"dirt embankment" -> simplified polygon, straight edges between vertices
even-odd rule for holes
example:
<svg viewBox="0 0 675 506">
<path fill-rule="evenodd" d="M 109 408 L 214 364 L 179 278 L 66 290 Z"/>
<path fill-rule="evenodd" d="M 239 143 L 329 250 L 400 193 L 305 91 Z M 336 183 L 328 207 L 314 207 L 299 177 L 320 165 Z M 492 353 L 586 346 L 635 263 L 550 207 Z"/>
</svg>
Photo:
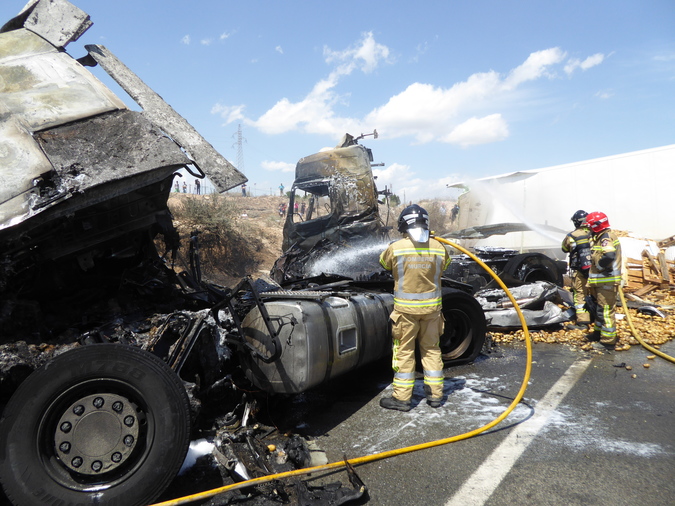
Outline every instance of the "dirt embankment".
<svg viewBox="0 0 675 506">
<path fill-rule="evenodd" d="M 203 276 L 210 281 L 227 286 L 232 286 L 246 275 L 254 276 L 261 272 L 268 273 L 276 260 L 281 254 L 284 217 L 279 215 L 279 204 L 288 202 L 287 198 L 270 196 L 258 197 L 244 197 L 225 194 L 196 195 L 192 194 L 172 193 L 169 200 L 169 206 L 174 216 L 174 222 L 181 238 L 181 246 L 178 257 L 178 268 L 188 269 L 189 237 L 193 231 L 198 231 Z"/>
</svg>

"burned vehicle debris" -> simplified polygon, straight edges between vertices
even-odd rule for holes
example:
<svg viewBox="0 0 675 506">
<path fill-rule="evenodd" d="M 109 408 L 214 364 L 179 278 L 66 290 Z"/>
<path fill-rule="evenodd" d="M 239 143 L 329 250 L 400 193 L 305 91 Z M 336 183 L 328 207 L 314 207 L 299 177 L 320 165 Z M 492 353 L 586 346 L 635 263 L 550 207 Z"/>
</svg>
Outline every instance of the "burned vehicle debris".
<svg viewBox="0 0 675 506">
<path fill-rule="evenodd" d="M 567 269 L 567 263 L 562 261 L 551 258 L 542 252 L 534 251 L 523 252 L 512 249 L 497 247 L 475 247 L 471 250 L 476 256 L 494 271 L 507 286 L 514 286 L 541 281 L 552 283 L 558 286 L 563 286 L 563 276 Z M 451 278 L 471 285 L 476 290 L 496 287 L 494 281 L 484 270 L 465 254 L 452 255 L 453 260 L 445 274 Z M 527 225 L 518 223 L 506 223 L 502 224 L 478 226 L 443 235 L 443 237 L 453 240 L 466 240 L 481 239 L 495 235 L 500 235 L 531 229 Z"/>
<path fill-rule="evenodd" d="M 361 252 L 389 241 L 389 227 L 385 226 L 379 215 L 377 190 L 371 168 L 373 157 L 372 151 L 357 142 L 365 136 L 354 137 L 346 133 L 334 149 L 326 150 L 301 158 L 296 165 L 295 179 L 290 192 L 289 210 L 293 210 L 303 191 L 307 206 L 305 214 L 289 212 L 284 223 L 282 248 L 283 254 L 274 265 L 271 274 L 274 279 L 281 283 L 320 274 L 326 270 L 318 262 L 325 262 L 336 249 L 349 249 L 355 252 Z M 349 275 L 368 274 L 378 269 L 377 262 L 372 263 L 372 255 L 358 255 L 350 256 L 342 254 L 340 270 L 331 272 Z"/>
<path fill-rule="evenodd" d="M 42 503 L 146 505 L 159 497 L 179 472 L 195 433 L 215 441 L 213 458 L 232 481 L 277 469 L 259 447 L 275 434 L 256 421 L 258 397 L 302 392 L 390 354 L 389 321 L 393 284 L 388 280 L 352 278 L 334 275 L 307 277 L 282 285 L 269 278 L 245 278 L 232 289 L 202 280 L 197 234 L 190 238 L 191 266 L 179 272 L 173 262 L 181 240 L 167 205 L 175 172 L 182 169 L 224 191 L 247 180 L 179 115 L 102 45 L 87 45 L 87 55 L 75 60 L 64 49 L 92 26 L 88 15 L 65 0 L 32 0 L 0 30 L 0 170 L 0 376 L 0 482 L 9 501 L 17 505 Z M 486 333 L 481 309 L 467 292 L 448 286 L 443 291 L 446 326 L 444 357 L 450 364 L 470 361 L 480 352 Z M 324 213 L 322 198 L 336 195 L 327 175 L 322 181 L 307 179 L 305 189 L 316 189 L 312 212 L 320 226 L 344 237 L 347 223 Z M 357 236 L 379 236 L 368 207 L 345 194 L 336 218 L 346 213 L 360 223 L 347 230 Z M 100 65 L 143 109 L 133 112 L 85 67 Z M 295 467 L 309 465 L 303 456 L 305 442 L 280 438 L 276 443 Z M 348 139 L 343 149 L 360 162 L 371 160 L 366 149 Z M 359 498 L 365 488 L 356 476 L 349 476 L 356 490 L 338 495 Z M 298 488 L 297 497 L 322 496 L 316 489 Z M 368 178 L 361 186 L 377 200 L 376 190 Z"/>
<path fill-rule="evenodd" d="M 377 190 L 371 167 L 373 159 L 372 151 L 357 142 L 365 136 L 354 137 L 346 133 L 336 147 L 300 159 L 296 166 L 295 178 L 290 194 L 290 210 L 294 209 L 295 202 L 302 199 L 310 201 L 305 215 L 289 212 L 285 220 L 282 249 L 283 254 L 274 265 L 271 274 L 275 280 L 283 285 L 291 283 L 295 280 L 327 273 L 342 275 L 358 279 L 370 276 L 380 269 L 377 259 L 385 244 L 390 241 L 391 226 L 386 225 L 380 216 L 378 197 L 389 192 Z M 540 252 L 524 252 L 503 248 L 473 248 L 473 252 L 485 263 L 510 287 L 543 280 L 562 286 L 566 263 L 552 259 Z M 446 283 L 456 288 L 476 290 L 497 286 L 490 275 L 466 254 L 453 254 L 451 263 L 445 272 Z M 442 236 L 451 239 L 475 239 L 522 230 L 523 224 L 503 224 L 496 226 L 475 227 Z"/>
<path fill-rule="evenodd" d="M 347 133 L 336 147 L 301 158 L 296 165 L 295 179 L 290 194 L 290 210 L 302 191 L 309 202 L 305 216 L 289 213 L 284 223 L 283 254 L 275 263 L 270 274 L 282 288 L 307 291 L 319 286 L 365 290 L 367 292 L 384 292 L 376 297 L 368 295 L 360 302 L 354 300 L 353 309 L 330 309 L 331 314 L 356 312 L 348 318 L 356 323 L 354 333 L 360 329 L 374 336 L 387 336 L 389 328 L 388 317 L 393 307 L 393 277 L 379 265 L 379 255 L 385 248 L 390 239 L 390 228 L 382 221 L 379 210 L 379 195 L 386 195 L 386 191 L 378 192 L 371 167 L 373 160 L 372 151 L 357 142 L 366 135 L 355 137 Z M 443 310 L 447 328 L 441 339 L 441 348 L 446 365 L 456 365 L 472 361 L 481 351 L 485 337 L 484 319 L 478 303 L 471 297 L 470 286 L 444 276 L 443 280 Z M 338 324 L 341 344 L 347 350 L 354 339 L 342 324 Z M 381 339 L 385 349 L 389 346 L 386 339 Z M 326 329 L 318 330 L 318 335 L 325 335 Z M 324 299 L 324 304 L 332 305 L 330 299 Z M 282 313 L 283 303 L 277 302 Z M 344 352 L 339 350 L 338 357 Z"/>
</svg>

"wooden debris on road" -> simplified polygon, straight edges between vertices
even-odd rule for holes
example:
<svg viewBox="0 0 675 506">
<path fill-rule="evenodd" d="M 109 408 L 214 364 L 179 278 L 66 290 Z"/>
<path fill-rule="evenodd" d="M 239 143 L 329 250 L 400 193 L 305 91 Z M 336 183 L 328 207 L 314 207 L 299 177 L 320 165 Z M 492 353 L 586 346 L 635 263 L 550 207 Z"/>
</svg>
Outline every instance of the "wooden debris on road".
<svg viewBox="0 0 675 506">
<path fill-rule="evenodd" d="M 655 257 L 652 253 L 645 249 L 642 253 L 642 259 L 626 258 L 627 279 L 627 283 L 623 290 L 629 293 L 634 293 L 639 296 L 644 295 L 656 289 L 671 290 L 675 290 L 675 262 L 666 260 L 664 252 L 660 251 Z"/>
</svg>

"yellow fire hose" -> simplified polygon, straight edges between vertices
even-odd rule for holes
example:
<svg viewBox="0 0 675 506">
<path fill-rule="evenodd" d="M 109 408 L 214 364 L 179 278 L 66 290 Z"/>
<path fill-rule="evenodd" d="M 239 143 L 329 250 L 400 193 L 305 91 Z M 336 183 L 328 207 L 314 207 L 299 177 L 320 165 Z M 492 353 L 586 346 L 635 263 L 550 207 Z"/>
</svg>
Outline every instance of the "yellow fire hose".
<svg viewBox="0 0 675 506">
<path fill-rule="evenodd" d="M 619 293 L 622 304 L 623 309 L 630 328 L 633 336 L 642 346 L 651 352 L 675 364 L 675 357 L 670 356 L 651 346 L 644 341 L 635 327 L 634 327 L 632 319 L 627 307 L 625 297 L 623 291 L 621 287 L 619 287 Z"/>
<path fill-rule="evenodd" d="M 524 333 L 527 351 L 527 361 L 524 377 L 519 391 L 513 401 L 499 417 L 487 424 L 470 432 L 447 438 L 398 449 L 313 467 L 300 469 L 256 478 L 183 497 L 155 504 L 151 506 L 176 506 L 212 497 L 222 493 L 285 478 L 310 474 L 348 466 L 354 466 L 409 453 L 471 438 L 494 427 L 506 418 L 520 402 L 523 397 L 530 378 L 532 363 L 532 352 L 531 341 L 525 319 L 515 299 L 500 278 L 485 264 L 478 258 L 466 249 L 443 238 L 434 237 L 439 241 L 457 249 L 471 258 L 481 266 L 499 285 L 505 292 L 513 304 L 519 317 Z"/>
</svg>

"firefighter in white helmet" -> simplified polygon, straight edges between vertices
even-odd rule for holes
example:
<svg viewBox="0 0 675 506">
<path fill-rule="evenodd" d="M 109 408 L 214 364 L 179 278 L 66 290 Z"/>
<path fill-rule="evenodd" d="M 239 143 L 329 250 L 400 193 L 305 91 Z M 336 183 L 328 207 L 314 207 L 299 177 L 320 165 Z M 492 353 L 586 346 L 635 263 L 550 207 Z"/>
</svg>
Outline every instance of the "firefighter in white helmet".
<svg viewBox="0 0 675 506">
<path fill-rule="evenodd" d="M 444 321 L 441 311 L 442 304 L 441 275 L 450 262 L 450 257 L 443 244 L 429 236 L 429 226 L 428 213 L 419 205 L 411 205 L 404 209 L 398 220 L 398 231 L 404 234 L 404 238 L 390 244 L 380 257 L 380 264 L 394 276 L 394 309 L 390 316 L 392 322 L 393 356 L 392 362 L 394 373 L 392 397 L 382 397 L 380 404 L 383 408 L 410 411 L 415 378 L 415 341 L 419 344 L 424 377 L 424 387 L 427 403 L 434 408 L 440 407 L 443 397 L 443 365 L 439 341 L 444 329 Z"/>
</svg>

